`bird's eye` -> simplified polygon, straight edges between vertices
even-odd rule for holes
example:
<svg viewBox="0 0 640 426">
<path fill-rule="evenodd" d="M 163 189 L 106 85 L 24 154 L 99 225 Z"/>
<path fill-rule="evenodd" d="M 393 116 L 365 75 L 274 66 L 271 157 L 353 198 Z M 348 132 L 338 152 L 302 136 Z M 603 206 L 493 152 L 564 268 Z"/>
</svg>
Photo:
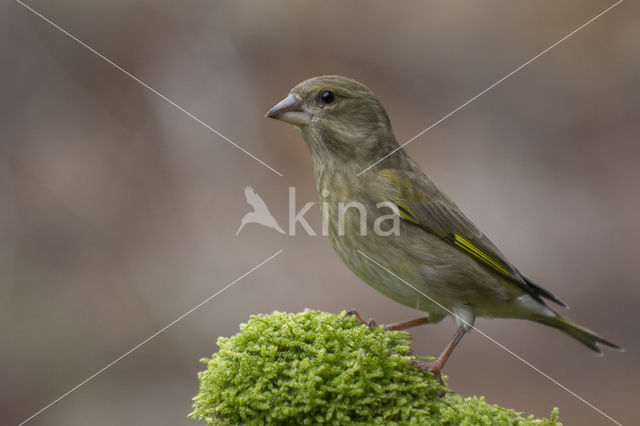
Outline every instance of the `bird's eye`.
<svg viewBox="0 0 640 426">
<path fill-rule="evenodd" d="M 320 93 L 320 100 L 325 104 L 330 104 L 334 102 L 335 98 L 335 94 L 331 91 L 326 90 Z"/>
</svg>

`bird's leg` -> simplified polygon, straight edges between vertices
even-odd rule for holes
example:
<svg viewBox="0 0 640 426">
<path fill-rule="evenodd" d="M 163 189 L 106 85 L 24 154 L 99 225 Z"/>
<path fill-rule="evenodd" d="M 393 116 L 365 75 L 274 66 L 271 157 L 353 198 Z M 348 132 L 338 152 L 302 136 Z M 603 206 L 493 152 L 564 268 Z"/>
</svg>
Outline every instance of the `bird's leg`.
<svg viewBox="0 0 640 426">
<path fill-rule="evenodd" d="M 384 327 L 389 331 L 404 330 L 429 323 L 429 319 L 426 315 L 415 319 L 388 324 Z"/>
<path fill-rule="evenodd" d="M 430 371 L 437 378 L 440 383 L 442 383 L 441 372 L 454 349 L 467 331 L 461 326 L 457 331 L 452 340 L 447 346 L 436 361 L 420 361 L 412 362 L 411 364 L 420 369 Z"/>
<path fill-rule="evenodd" d="M 429 318 L 425 316 L 426 317 L 422 317 L 410 320 L 385 325 L 385 329 L 389 331 L 406 330 L 406 329 L 429 323 Z M 347 312 L 347 316 L 355 316 L 357 320 L 360 324 L 367 325 L 371 327 L 377 327 L 379 324 L 375 320 L 371 319 L 367 321 L 364 320 L 357 310 L 353 309 Z"/>
</svg>

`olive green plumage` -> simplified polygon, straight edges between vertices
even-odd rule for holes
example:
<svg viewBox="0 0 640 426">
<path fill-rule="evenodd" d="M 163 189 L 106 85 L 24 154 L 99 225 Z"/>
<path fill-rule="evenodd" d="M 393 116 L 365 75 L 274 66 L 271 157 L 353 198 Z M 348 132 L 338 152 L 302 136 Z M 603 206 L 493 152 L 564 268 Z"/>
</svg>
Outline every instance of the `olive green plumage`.
<svg viewBox="0 0 640 426">
<path fill-rule="evenodd" d="M 370 285 L 395 301 L 428 313 L 430 322 L 436 322 L 453 312 L 460 326 L 469 329 L 476 316 L 528 319 L 556 328 L 572 336 L 590 348 L 599 352 L 598 343 L 615 348 L 619 347 L 594 333 L 565 319 L 545 304 L 543 298 L 564 305 L 556 296 L 525 278 L 490 241 L 431 180 L 398 144 L 383 106 L 369 88 L 354 80 L 339 76 L 321 76 L 304 81 L 293 88 L 289 96 L 266 115 L 288 122 L 299 127 L 312 155 L 316 185 L 321 201 L 328 204 L 328 224 L 329 238 L 341 258 L 352 271 Z M 388 215 L 394 208 L 399 217 L 399 233 L 381 236 L 372 231 L 375 219 L 382 215 Z M 358 202 L 366 208 L 367 234 L 361 235 L 360 212 L 355 208 L 348 208 L 344 215 L 344 233 L 339 225 L 340 204 Z M 401 281 L 367 258 L 364 253 L 407 282 Z M 386 210 L 378 207 L 381 202 L 391 205 Z"/>
</svg>

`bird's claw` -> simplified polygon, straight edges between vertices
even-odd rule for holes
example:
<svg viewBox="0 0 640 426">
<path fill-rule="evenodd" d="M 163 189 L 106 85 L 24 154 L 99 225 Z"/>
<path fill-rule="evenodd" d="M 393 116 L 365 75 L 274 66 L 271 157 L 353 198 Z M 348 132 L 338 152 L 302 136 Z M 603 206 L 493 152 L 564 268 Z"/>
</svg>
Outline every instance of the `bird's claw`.
<svg viewBox="0 0 640 426">
<path fill-rule="evenodd" d="M 441 374 L 443 366 L 441 364 L 438 360 L 434 361 L 426 361 L 413 361 L 409 364 L 419 369 L 424 371 L 428 371 L 433 374 L 440 384 L 444 385 Z"/>
<path fill-rule="evenodd" d="M 359 323 L 363 325 L 366 325 L 373 328 L 377 327 L 379 324 L 374 320 L 370 318 L 368 321 L 365 321 L 358 311 L 356 309 L 352 309 L 348 311 L 347 310 L 346 316 L 354 316 L 358 322 Z"/>
<path fill-rule="evenodd" d="M 413 361 L 409 363 L 411 365 L 419 369 L 424 371 L 428 371 L 433 374 L 434 378 L 441 384 L 439 385 L 445 386 L 444 382 L 442 378 L 442 367 L 441 363 L 437 361 Z M 436 394 L 440 397 L 444 397 L 446 393 L 444 390 L 439 390 Z"/>
</svg>

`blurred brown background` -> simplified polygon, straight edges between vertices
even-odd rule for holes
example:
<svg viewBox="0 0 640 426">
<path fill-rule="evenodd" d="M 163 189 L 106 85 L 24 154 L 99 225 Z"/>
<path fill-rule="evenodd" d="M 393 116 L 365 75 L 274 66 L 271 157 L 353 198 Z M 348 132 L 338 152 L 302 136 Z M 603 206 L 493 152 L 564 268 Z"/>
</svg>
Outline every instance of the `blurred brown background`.
<svg viewBox="0 0 640 426">
<path fill-rule="evenodd" d="M 353 307 L 383 323 L 415 317 L 415 312 L 389 301 L 353 276 L 334 254 L 326 237 L 286 236 L 253 224 L 234 235 L 248 207 L 242 187 L 252 184 L 284 227 L 287 222 L 287 187 L 296 186 L 299 205 L 316 199 L 310 156 L 297 130 L 262 116 L 300 80 L 327 72 L 352 76 L 371 87 L 386 106 L 400 142 L 411 137 L 613 3 L 605 1 L 469 2 L 390 2 L 130 1 L 100 2 L 31 0 L 27 3 L 284 174 L 280 178 L 12 0 L 0 4 L 0 97 L 0 409 L 2 425 L 18 423 L 278 250 L 285 252 L 33 420 L 34 425 L 191 424 L 186 417 L 197 388 L 198 359 L 215 351 L 216 337 L 232 335 L 251 313 L 301 310 L 307 307 L 336 312 Z M 409 152 L 521 270 L 570 304 L 569 317 L 627 348 L 625 353 L 608 351 L 602 359 L 556 331 L 526 322 L 478 320 L 477 326 L 622 423 L 637 420 L 638 379 L 639 225 L 640 43 L 639 6 L 627 1 L 407 147 Z M 545 416 L 556 405 L 566 425 L 610 424 L 605 418 L 476 333 L 468 335 L 447 366 L 451 387 L 462 395 L 484 394 L 489 402 Z M 436 356 L 456 329 L 451 321 L 418 329 L 414 333 L 416 353 Z M 317 230 L 321 229 L 318 205 L 308 216 Z"/>
</svg>

